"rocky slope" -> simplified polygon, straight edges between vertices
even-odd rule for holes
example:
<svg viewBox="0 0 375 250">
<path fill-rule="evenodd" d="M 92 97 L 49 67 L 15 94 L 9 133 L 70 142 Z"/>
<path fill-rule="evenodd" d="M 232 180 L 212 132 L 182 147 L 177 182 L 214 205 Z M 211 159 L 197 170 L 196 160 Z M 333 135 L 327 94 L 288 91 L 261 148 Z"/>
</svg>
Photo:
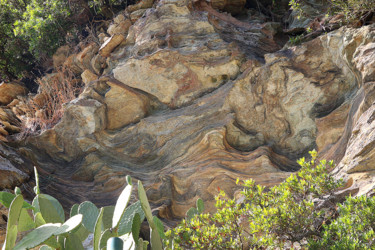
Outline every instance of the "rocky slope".
<svg viewBox="0 0 375 250">
<path fill-rule="evenodd" d="M 295 160 L 306 155 L 309 150 L 317 148 L 323 158 L 334 159 L 338 164 L 333 174 L 348 179 L 350 188 L 359 188 L 359 193 L 366 193 L 374 188 L 375 151 L 373 146 L 375 139 L 374 133 L 375 31 L 375 24 L 356 29 L 344 27 L 297 46 L 283 47 L 285 42 L 280 24 L 271 22 L 266 23 L 258 13 L 250 10 L 237 19 L 221 11 L 230 11 L 234 14 L 246 4 L 242 1 L 231 1 L 227 4 L 213 1 L 212 7 L 203 1 L 163 0 L 154 3 L 145 0 L 130 7 L 116 17 L 105 32 L 99 35 L 98 41 L 83 45 L 79 52 L 70 55 L 68 48 L 61 48 L 54 58 L 55 67 L 66 65 L 86 85 L 81 95 L 64 107 L 64 115 L 57 125 L 41 134 L 12 144 L 16 156 L 11 156 L 13 151 L 6 146 L 0 149 L 1 155 L 5 154 L 7 176 L 16 176 L 13 186 L 26 179 L 33 165 L 37 165 L 42 177 L 42 191 L 54 195 L 68 207 L 74 203 L 88 199 L 100 205 L 112 204 L 125 184 L 125 175 L 144 181 L 150 201 L 157 214 L 168 221 L 182 217 L 199 196 L 205 201 L 209 210 L 213 208 L 214 197 L 220 188 L 232 195 L 238 189 L 235 180 L 253 178 L 257 183 L 269 186 L 280 182 L 292 171 L 298 170 Z M 9 111 L 2 121 L 8 119 L 22 107 L 22 100 L 3 108 Z M 0 189 L 11 188 L 8 184 L 1 180 Z M 17 170 L 22 164 L 25 175 Z"/>
</svg>

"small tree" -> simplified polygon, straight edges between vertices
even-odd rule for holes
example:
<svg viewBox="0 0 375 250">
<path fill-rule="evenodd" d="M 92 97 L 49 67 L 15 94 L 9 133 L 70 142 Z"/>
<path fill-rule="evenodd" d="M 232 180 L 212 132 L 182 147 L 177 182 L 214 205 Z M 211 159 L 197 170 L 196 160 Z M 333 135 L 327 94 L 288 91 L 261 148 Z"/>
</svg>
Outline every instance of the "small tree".
<svg viewBox="0 0 375 250">
<path fill-rule="evenodd" d="M 273 187 L 269 190 L 251 180 L 245 181 L 242 193 L 244 202 L 238 202 L 234 199 L 225 199 L 225 194 L 222 190 L 216 200 L 217 213 L 211 214 L 197 213 L 189 219 L 184 220 L 175 228 L 166 233 L 168 240 L 164 241 L 167 246 L 179 249 L 187 249 L 202 248 L 206 249 L 229 248 L 237 249 L 277 247 L 283 247 L 286 241 L 297 242 L 314 235 L 319 235 L 323 224 L 335 215 L 336 210 L 334 205 L 323 209 L 318 201 L 328 199 L 338 187 L 342 186 L 343 181 L 334 179 L 329 173 L 329 169 L 334 167 L 333 162 L 321 161 L 316 160 L 317 155 L 316 151 L 311 151 L 312 160 L 306 162 L 304 158 L 297 161 L 301 167 L 300 171 L 290 176 L 282 183 Z"/>
</svg>

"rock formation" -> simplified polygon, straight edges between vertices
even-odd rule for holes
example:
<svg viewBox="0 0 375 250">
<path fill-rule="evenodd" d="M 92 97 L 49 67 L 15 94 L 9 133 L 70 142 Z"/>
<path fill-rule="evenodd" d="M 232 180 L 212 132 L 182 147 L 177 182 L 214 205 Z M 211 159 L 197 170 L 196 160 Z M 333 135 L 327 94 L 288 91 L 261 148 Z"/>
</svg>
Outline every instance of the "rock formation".
<svg viewBox="0 0 375 250">
<path fill-rule="evenodd" d="M 68 55 L 64 47 L 55 55 L 55 65 L 66 67 L 80 77 L 85 87 L 80 96 L 64 106 L 64 115 L 57 125 L 39 135 L 17 142 L 18 152 L 26 157 L 40 170 L 42 192 L 51 193 L 68 206 L 88 199 L 100 205 L 112 204 L 125 184 L 125 175 L 144 181 L 151 204 L 159 216 L 170 221 L 181 218 L 200 196 L 206 202 L 208 210 L 212 210 L 214 198 L 219 188 L 232 195 L 239 188 L 235 183 L 237 178 L 244 179 L 253 178 L 257 183 L 270 186 L 280 182 L 293 171 L 299 169 L 295 162 L 299 157 L 306 156 L 308 151 L 317 148 L 322 158 L 333 159 L 339 164 L 334 172 L 338 177 L 353 178 L 353 187 L 360 187 L 360 194 L 373 189 L 374 150 L 372 146 L 375 139 L 373 132 L 374 123 L 375 41 L 375 24 L 357 29 L 344 27 L 297 46 L 284 47 L 280 24 L 263 22 L 259 17 L 248 12 L 245 18 L 236 19 L 222 10 L 237 15 L 235 6 L 244 6 L 243 1 L 213 1 L 211 6 L 201 1 L 185 1 L 163 0 L 156 3 L 144 0 L 120 13 L 109 26 L 106 34 L 99 35 L 100 44 L 93 42 L 82 46 L 81 51 Z M 27 177 L 14 170 L 13 187 Z M 13 102 L 12 109 L 16 110 L 22 106 Z M 43 93 L 39 93 L 34 99 L 42 99 Z"/>
</svg>

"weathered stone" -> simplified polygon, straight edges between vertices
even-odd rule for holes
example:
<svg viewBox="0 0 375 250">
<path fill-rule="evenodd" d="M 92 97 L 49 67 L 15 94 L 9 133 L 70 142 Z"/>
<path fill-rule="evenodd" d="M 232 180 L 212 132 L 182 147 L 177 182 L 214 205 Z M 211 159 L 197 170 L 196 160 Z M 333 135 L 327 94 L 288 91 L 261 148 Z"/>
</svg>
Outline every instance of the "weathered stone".
<svg viewBox="0 0 375 250">
<path fill-rule="evenodd" d="M 363 113 L 356 123 L 352 131 L 351 136 L 347 144 L 345 155 L 334 171 L 335 177 L 347 179 L 352 179 L 353 181 L 352 187 L 359 187 L 359 194 L 364 194 L 374 190 L 375 176 L 372 171 L 375 170 L 375 147 L 374 149 L 375 141 L 375 105 L 373 104 L 367 111 Z"/>
<path fill-rule="evenodd" d="M 128 18 L 127 20 L 123 14 L 119 14 L 114 20 L 114 23 L 110 25 L 107 31 L 107 33 L 111 35 L 112 36 L 117 34 L 121 34 L 126 37 L 127 34 L 129 29 L 132 24 L 132 23 Z"/>
<path fill-rule="evenodd" d="M 163 103 L 167 104 L 172 107 L 179 107 L 191 101 L 203 93 L 213 90 L 229 79 L 234 78 L 239 72 L 239 60 L 230 56 L 235 52 L 223 50 L 221 51 L 214 51 L 202 52 L 198 55 L 191 56 L 187 56 L 174 52 L 164 51 L 166 52 L 158 52 L 142 60 L 130 59 L 123 64 L 114 69 L 114 77 L 128 86 L 142 90 L 156 97 Z M 209 61 L 204 58 L 210 58 Z M 220 57 L 221 61 L 217 61 Z"/>
<path fill-rule="evenodd" d="M 130 13 L 131 13 L 138 10 L 143 9 L 151 8 L 153 4 L 154 0 L 142 0 L 137 3 L 138 4 L 128 6 L 126 9 L 127 12 Z"/>
<path fill-rule="evenodd" d="M 314 147 L 316 136 L 316 126 L 314 118 L 319 117 L 332 110 L 345 100 L 346 95 L 356 89 L 356 82 L 353 74 L 344 74 L 350 70 L 343 68 L 339 68 L 331 58 L 330 52 L 324 49 L 320 40 L 316 39 L 301 46 L 271 54 L 266 55 L 266 65 L 256 69 L 250 73 L 244 78 L 238 81 L 228 98 L 229 107 L 234 110 L 237 124 L 250 135 L 254 135 L 258 138 L 264 138 L 266 145 L 271 145 L 284 154 L 297 156 Z M 259 140 L 249 143 L 248 148 L 253 148 L 259 144 Z"/>
<path fill-rule="evenodd" d="M 77 56 L 77 54 L 72 54 L 66 59 L 63 65 L 65 68 L 71 71 L 75 74 L 81 74 L 83 71 L 80 64 L 76 58 Z"/>
<path fill-rule="evenodd" d="M 107 40 L 104 43 L 100 48 L 99 51 L 100 55 L 104 57 L 109 57 L 113 50 L 125 40 L 125 37 L 121 34 L 116 34 L 112 36 Z"/>
<path fill-rule="evenodd" d="M 318 132 L 316 138 L 316 142 L 318 153 L 321 153 L 327 150 L 341 138 L 345 129 L 345 123 L 348 118 L 348 113 L 350 109 L 350 103 L 343 103 L 340 107 L 336 109 L 326 116 L 320 118 L 316 118 L 315 120 Z"/>
<path fill-rule="evenodd" d="M 98 54 L 92 58 L 91 62 L 91 66 L 94 71 L 95 74 L 100 75 L 103 69 L 107 67 L 106 60 L 106 58 L 101 56 L 102 55 Z"/>
<path fill-rule="evenodd" d="M 104 101 L 107 107 L 107 129 L 117 129 L 122 127 L 131 123 L 137 122 L 141 119 L 146 115 L 149 108 L 149 100 L 143 95 L 137 93 L 128 88 L 121 87 L 111 82 L 106 82 L 111 88 L 105 95 L 105 99 Z"/>
<path fill-rule="evenodd" d="M 365 45 L 360 45 L 362 46 L 358 47 L 353 57 L 353 62 L 356 66 L 357 70 L 361 72 L 362 80 L 363 83 L 375 81 L 375 59 L 374 61 L 375 55 L 375 42 L 372 42 Z"/>
<path fill-rule="evenodd" d="M 91 71 L 87 69 L 81 74 L 82 81 L 86 84 L 84 85 L 88 85 L 91 84 L 89 83 L 98 79 L 98 76 Z"/>
<path fill-rule="evenodd" d="M 93 42 L 87 46 L 79 53 L 74 57 L 73 58 L 74 62 L 72 64 L 74 63 L 76 65 L 83 71 L 86 69 L 91 69 L 91 61 L 94 56 L 95 56 L 99 49 L 99 46 L 95 43 Z"/>
<path fill-rule="evenodd" d="M 53 130 L 47 130 L 35 139 L 42 142 L 39 146 L 47 151 L 50 155 L 57 155 L 68 161 L 72 160 L 79 156 L 82 152 L 77 142 L 78 138 L 86 137 L 102 130 L 106 127 L 106 123 L 105 106 L 96 100 L 90 99 L 75 99 L 64 107 L 64 114 L 60 122 L 55 126 Z"/>
<path fill-rule="evenodd" d="M 12 102 L 17 96 L 21 96 L 26 95 L 28 91 L 23 85 L 19 83 L 13 82 L 8 83 L 2 82 L 0 85 L 0 104 L 2 105 L 6 105 Z"/>
<path fill-rule="evenodd" d="M 11 189 L 16 186 L 18 186 L 27 180 L 30 177 L 25 173 L 24 173 L 18 169 L 7 159 L 1 156 L 0 157 L 0 177 L 1 175 L 0 182 L 0 190 L 7 189 Z"/>
<path fill-rule="evenodd" d="M 130 14 L 130 19 L 131 23 L 134 23 L 139 19 L 146 13 L 147 9 L 138 9 L 140 10 L 136 10 Z"/>
<path fill-rule="evenodd" d="M 74 65 L 80 65 L 81 74 L 87 68 L 101 77 L 85 88 L 80 98 L 64 106 L 65 113 L 59 124 L 36 138 L 31 138 L 25 143 L 43 169 L 53 173 L 54 181 L 48 184 L 48 191 L 68 205 L 92 199 L 99 207 L 114 203 L 126 182 L 126 174 L 143 181 L 152 207 L 159 211 L 159 215 L 169 220 L 184 216 L 186 210 L 194 205 L 197 198 L 203 198 L 208 212 L 214 209 L 214 198 L 220 187 L 230 195 L 239 190 L 234 181 L 252 178 L 259 184 L 270 186 L 277 184 L 297 168 L 295 158 L 307 155 L 307 151 L 317 146 L 324 158 L 340 160 L 346 153 L 348 165 L 340 165 L 334 173 L 338 176 L 345 174 L 353 177 L 355 185 L 368 185 L 363 190 L 373 188 L 373 166 L 367 159 L 372 159 L 372 115 L 366 113 L 375 100 L 375 89 L 373 82 L 364 83 L 362 79 L 371 79 L 371 60 L 374 24 L 360 29 L 342 28 L 304 44 L 274 53 L 280 47 L 276 40 L 281 24 L 269 23 L 261 24 L 259 15 L 254 21 L 247 17 L 242 21 L 213 9 L 204 1 L 192 1 L 160 0 L 150 9 L 146 10 L 141 3 L 128 9 L 130 13 L 142 9 L 143 15 L 129 30 L 127 40 L 109 50 L 105 67 L 95 50 L 80 53 L 82 60 L 75 56 Z M 368 138 L 360 143 L 362 136 Z"/>
</svg>

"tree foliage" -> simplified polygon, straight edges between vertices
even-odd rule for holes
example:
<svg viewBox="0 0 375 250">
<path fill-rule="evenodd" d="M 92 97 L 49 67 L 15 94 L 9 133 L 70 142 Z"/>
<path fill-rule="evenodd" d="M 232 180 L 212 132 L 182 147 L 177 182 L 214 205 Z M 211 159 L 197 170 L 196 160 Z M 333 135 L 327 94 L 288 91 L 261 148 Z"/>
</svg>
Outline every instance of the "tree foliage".
<svg viewBox="0 0 375 250">
<path fill-rule="evenodd" d="M 299 242 L 303 239 L 320 235 L 323 224 L 333 218 L 336 213 L 335 206 L 320 206 L 321 202 L 328 199 L 338 187 L 342 186 L 343 181 L 334 179 L 329 173 L 329 169 L 333 167 L 333 162 L 317 161 L 316 150 L 311 152 L 312 159 L 307 161 L 303 158 L 298 161 L 302 169 L 297 173 L 293 174 L 280 184 L 273 187 L 268 190 L 263 186 L 255 184 L 254 180 L 248 180 L 243 183 L 243 201 L 239 202 L 234 199 L 227 199 L 223 190 L 216 198 L 217 213 L 211 214 L 198 213 L 190 219 L 185 219 L 175 228 L 166 233 L 168 239 L 165 244 L 176 249 L 246 249 L 250 248 L 260 249 L 284 247 L 286 242 Z"/>
<path fill-rule="evenodd" d="M 65 43 L 67 33 L 72 30 L 76 33 L 80 33 L 87 23 L 98 16 L 102 19 L 111 18 L 119 7 L 123 9 L 128 2 L 124 0 L 0 0 L 0 80 L 12 80 L 21 76 L 25 70 L 30 70 L 54 53 L 58 47 Z"/>
</svg>

